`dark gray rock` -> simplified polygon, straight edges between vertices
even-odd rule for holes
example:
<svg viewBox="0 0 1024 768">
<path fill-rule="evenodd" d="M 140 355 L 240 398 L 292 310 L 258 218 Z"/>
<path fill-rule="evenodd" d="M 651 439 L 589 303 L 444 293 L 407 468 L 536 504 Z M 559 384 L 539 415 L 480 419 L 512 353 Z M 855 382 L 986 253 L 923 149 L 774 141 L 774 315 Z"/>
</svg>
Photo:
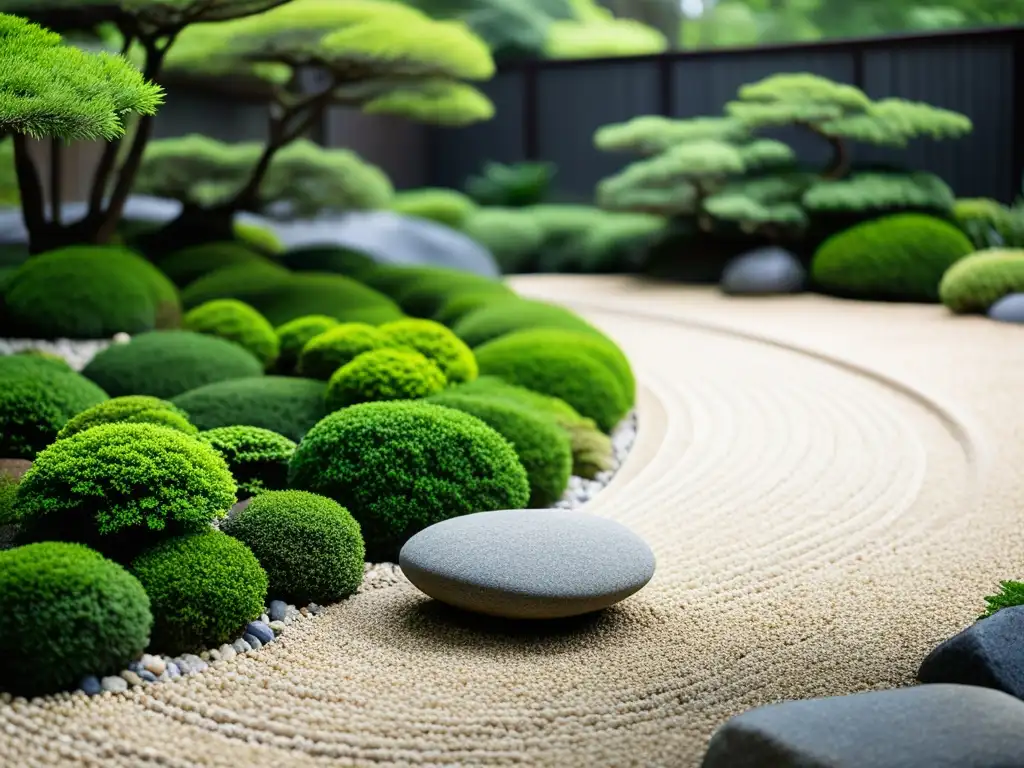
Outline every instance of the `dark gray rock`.
<svg viewBox="0 0 1024 768">
<path fill-rule="evenodd" d="M 274 633 L 270 626 L 260 621 L 253 621 L 248 624 L 245 629 L 245 633 L 252 635 L 256 638 L 263 644 L 271 643 L 274 639 Z"/>
<path fill-rule="evenodd" d="M 988 318 L 998 321 L 1012 323 L 1020 323 L 1024 324 L 1024 293 L 1014 293 L 1003 297 L 989 308 L 988 313 Z"/>
<path fill-rule="evenodd" d="M 721 289 L 728 294 L 739 295 L 759 295 L 795 293 L 804 290 L 806 282 L 806 271 L 798 259 L 791 252 L 778 247 L 770 246 L 751 251 L 734 258 L 726 266 L 721 277 Z"/>
<path fill-rule="evenodd" d="M 576 511 L 553 509 L 487 511 L 449 519 L 417 533 L 403 546 L 398 559 L 403 572 L 416 587 L 435 599 L 471 611 L 509 618 L 560 618 L 587 613 L 613 605 L 647 585 L 655 571 L 655 559 L 648 545 L 628 528 L 612 520 Z"/>
<path fill-rule="evenodd" d="M 252 635 L 247 632 L 243 634 L 242 639 L 244 641 L 253 649 L 258 649 L 262 647 L 263 643 L 259 639 Z"/>
<path fill-rule="evenodd" d="M 1001 610 L 969 627 L 936 647 L 926 658 L 919 669 L 918 678 L 922 683 L 956 683 L 993 688 L 1024 699 L 1024 606 L 1012 606 Z"/>
<path fill-rule="evenodd" d="M 137 673 L 141 679 L 150 682 L 156 682 L 158 678 L 155 674 L 148 670 L 144 669 Z"/>
<path fill-rule="evenodd" d="M 1021 768 L 1024 764 L 1024 703 L 1002 692 L 977 687 L 939 684 L 775 704 L 750 710 L 727 721 L 712 737 L 701 768 Z"/>
<path fill-rule="evenodd" d="M 89 696 L 97 695 L 103 691 L 102 685 L 99 679 L 94 676 L 86 676 L 80 683 L 80 689 Z"/>
<path fill-rule="evenodd" d="M 178 678 L 182 676 L 182 672 L 177 663 L 171 661 L 167 662 L 166 673 L 170 679 L 174 679 Z"/>
<path fill-rule="evenodd" d="M 288 605 L 286 602 L 279 600 L 274 600 L 269 603 L 268 611 L 269 617 L 271 621 L 284 621 L 288 614 Z"/>
</svg>

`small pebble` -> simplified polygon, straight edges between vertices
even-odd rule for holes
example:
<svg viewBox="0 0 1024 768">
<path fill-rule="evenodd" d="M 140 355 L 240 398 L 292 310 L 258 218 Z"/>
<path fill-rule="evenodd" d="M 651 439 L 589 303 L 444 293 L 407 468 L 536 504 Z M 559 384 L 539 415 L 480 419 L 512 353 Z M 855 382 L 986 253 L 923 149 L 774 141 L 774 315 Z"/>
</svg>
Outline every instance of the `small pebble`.
<svg viewBox="0 0 1024 768">
<path fill-rule="evenodd" d="M 141 660 L 144 667 L 154 675 L 159 676 L 166 670 L 166 662 L 160 656 L 144 655 Z"/>
<path fill-rule="evenodd" d="M 121 677 L 130 685 L 134 686 L 138 686 L 142 685 L 143 680 L 140 675 L 130 670 L 126 670 L 121 673 Z"/>
<path fill-rule="evenodd" d="M 272 621 L 282 621 L 287 617 L 289 605 L 283 601 L 277 600 L 270 601 L 268 613 L 269 615 L 269 620 L 265 620 L 268 624 Z"/>
<path fill-rule="evenodd" d="M 127 669 L 137 674 L 141 672 L 144 668 L 143 662 L 139 659 L 128 664 Z"/>
<path fill-rule="evenodd" d="M 167 663 L 165 673 L 169 679 L 175 679 L 181 677 L 182 673 L 177 663 L 172 661 Z"/>
<path fill-rule="evenodd" d="M 270 625 L 259 621 L 249 622 L 245 629 L 245 632 L 255 637 L 263 644 L 272 642 L 274 638 L 274 633 Z"/>
<path fill-rule="evenodd" d="M 287 628 L 286 627 L 285 623 L 281 621 L 271 621 L 269 626 L 277 636 Z"/>
<path fill-rule="evenodd" d="M 269 623 L 270 619 L 267 613 L 262 613 L 259 620 L 265 623 Z"/>
<path fill-rule="evenodd" d="M 242 638 L 241 638 L 234 641 L 231 646 L 237 654 L 243 654 L 253 650 L 251 646 Z"/>
<path fill-rule="evenodd" d="M 144 669 L 142 672 L 138 673 L 139 677 L 143 680 L 151 683 L 157 681 L 157 676 L 147 669 Z"/>
<path fill-rule="evenodd" d="M 237 654 L 233 646 L 225 643 L 218 650 L 220 660 L 229 660 L 234 658 Z"/>
<path fill-rule="evenodd" d="M 309 616 L 310 614 L 307 608 L 303 607 L 299 611 L 302 616 L 305 617 Z"/>
<path fill-rule="evenodd" d="M 128 690 L 128 683 L 123 677 L 115 676 L 110 676 L 102 678 L 101 682 L 102 690 L 110 692 L 123 692 Z"/>
<path fill-rule="evenodd" d="M 307 607 L 310 613 L 314 615 L 318 615 L 324 610 L 323 607 L 315 603 L 310 603 Z"/>
<path fill-rule="evenodd" d="M 215 662 L 220 660 L 221 658 L 220 652 L 217 650 L 213 650 L 204 652 L 210 662 Z"/>
<path fill-rule="evenodd" d="M 253 650 L 258 649 L 262 647 L 263 643 L 257 638 L 249 633 L 245 633 L 242 638 Z"/>
<path fill-rule="evenodd" d="M 80 687 L 83 692 L 90 696 L 96 695 L 102 692 L 103 688 L 99 679 L 94 676 L 89 676 L 81 680 Z"/>
</svg>

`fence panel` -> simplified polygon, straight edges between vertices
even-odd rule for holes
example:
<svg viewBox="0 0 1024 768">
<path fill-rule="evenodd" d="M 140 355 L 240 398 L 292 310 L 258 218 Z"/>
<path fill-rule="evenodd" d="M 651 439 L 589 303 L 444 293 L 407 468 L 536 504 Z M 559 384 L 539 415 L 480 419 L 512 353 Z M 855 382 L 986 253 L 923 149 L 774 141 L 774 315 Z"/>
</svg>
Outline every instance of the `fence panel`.
<svg viewBox="0 0 1024 768">
<path fill-rule="evenodd" d="M 622 167 L 625 158 L 598 151 L 593 144 L 593 133 L 603 125 L 626 120 L 638 115 L 657 113 L 660 109 L 659 70 L 656 62 L 643 61 L 634 63 L 587 65 L 539 70 L 538 74 L 536 114 L 537 122 L 537 153 L 541 159 L 554 161 L 559 168 L 555 186 L 563 198 L 592 202 L 596 182 Z"/>
<path fill-rule="evenodd" d="M 197 132 L 224 142 L 265 141 L 268 134 L 268 110 L 266 104 L 235 100 L 215 92 L 173 86 L 168 88 L 165 104 L 161 107 L 154 121 L 154 138 L 172 138 Z"/>
</svg>

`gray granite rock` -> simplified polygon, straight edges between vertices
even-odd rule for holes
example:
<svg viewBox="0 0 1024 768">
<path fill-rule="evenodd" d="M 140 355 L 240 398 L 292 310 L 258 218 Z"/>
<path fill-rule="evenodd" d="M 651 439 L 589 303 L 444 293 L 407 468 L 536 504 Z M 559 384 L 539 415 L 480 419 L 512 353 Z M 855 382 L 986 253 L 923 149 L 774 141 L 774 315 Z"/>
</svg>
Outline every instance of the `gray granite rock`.
<svg viewBox="0 0 1024 768">
<path fill-rule="evenodd" d="M 288 605 L 286 602 L 279 600 L 272 600 L 268 606 L 269 618 L 272 621 L 282 621 L 287 617 L 288 611 Z"/>
<path fill-rule="evenodd" d="M 988 311 L 988 318 L 1003 322 L 1024 324 L 1024 293 L 1014 293 L 1003 297 L 990 307 Z"/>
<path fill-rule="evenodd" d="M 274 639 L 274 635 L 273 631 L 268 624 L 266 624 L 261 621 L 252 621 L 245 627 L 245 632 L 255 637 L 263 644 L 271 643 Z"/>
<path fill-rule="evenodd" d="M 655 559 L 648 545 L 629 529 L 615 521 L 581 512 L 557 509 L 487 511 L 449 519 L 417 533 L 403 547 L 398 558 L 402 571 L 416 587 L 435 599 L 471 611 L 508 618 L 558 618 L 584 614 L 607 607 L 640 590 L 654 575 Z"/>
<path fill-rule="evenodd" d="M 993 688 L 1024 699 L 1024 606 L 1012 606 L 1001 610 L 969 627 L 936 647 L 926 658 L 919 669 L 918 678 L 922 683 L 956 683 Z"/>
<path fill-rule="evenodd" d="M 926 685 L 917 687 L 780 703 L 756 708 L 728 720 L 712 737 L 701 768 L 1018 768 L 1024 764 L 1024 703 L 1002 692 L 972 686 L 950 685 Z"/>
<path fill-rule="evenodd" d="M 797 258 L 786 249 L 770 246 L 751 251 L 734 258 L 725 267 L 721 280 L 721 289 L 728 294 L 739 295 L 758 295 L 795 293 L 803 290 L 806 282 L 806 270 Z"/>
<path fill-rule="evenodd" d="M 97 695 L 103 691 L 102 685 L 99 679 L 94 676 L 86 676 L 80 683 L 80 688 L 86 695 L 91 696 Z"/>
<path fill-rule="evenodd" d="M 117 693 L 127 691 L 128 687 L 128 682 L 120 676 L 109 676 L 101 678 L 101 686 L 104 691 Z"/>
</svg>

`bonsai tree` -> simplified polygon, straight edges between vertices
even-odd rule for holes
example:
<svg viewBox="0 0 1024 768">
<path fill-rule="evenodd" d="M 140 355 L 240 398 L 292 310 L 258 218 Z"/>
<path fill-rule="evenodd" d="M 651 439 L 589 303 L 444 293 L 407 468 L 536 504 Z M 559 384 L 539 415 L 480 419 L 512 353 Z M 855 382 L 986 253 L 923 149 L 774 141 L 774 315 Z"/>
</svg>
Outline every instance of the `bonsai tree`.
<svg viewBox="0 0 1024 768">
<path fill-rule="evenodd" d="M 112 140 L 103 153 L 91 186 L 86 215 L 78 221 L 66 223 L 61 220 L 61 190 L 58 182 L 51 189 L 53 216 L 48 222 L 45 218 L 43 197 L 37 182 L 37 172 L 23 152 L 17 167 L 22 193 L 22 205 L 32 250 L 36 252 L 71 243 L 104 243 L 113 235 L 152 131 L 152 118 L 159 102 L 156 91 L 145 92 L 148 100 L 133 106 L 130 102 L 131 96 L 125 91 L 128 102 L 112 104 L 113 117 L 95 130 L 59 136 L 65 140 L 106 138 Z M 133 82 L 136 89 L 159 77 L 167 53 L 183 29 L 196 22 L 219 22 L 260 13 L 290 0 L 126 0 L 116 3 L 93 0 L 0 0 L 0 10 L 21 14 L 61 32 L 97 32 L 104 27 L 116 29 L 122 43 L 121 54 L 136 53 L 141 63 L 142 74 Z M 126 151 L 121 153 L 121 142 L 126 133 L 120 117 L 131 112 L 141 115 Z M 93 96 L 82 90 L 79 97 L 68 98 L 82 110 L 102 110 L 102 104 L 93 105 Z M 54 143 L 50 171 L 54 183 L 60 179 L 61 147 Z M 47 78 L 51 73 L 45 65 L 39 69 L 41 77 Z M 98 60 L 110 64 L 114 59 L 102 56 Z M 118 158 L 122 153 L 124 162 L 118 168 Z"/>
<path fill-rule="evenodd" d="M 393 195 L 392 183 L 382 170 L 346 149 L 326 149 L 308 140 L 301 139 L 291 143 L 275 154 L 248 211 L 254 213 L 265 213 L 280 205 L 286 206 L 289 213 L 301 217 L 313 217 L 325 210 L 368 210 L 388 207 Z M 228 144 L 200 135 L 190 135 L 185 137 L 154 140 L 148 145 L 135 186 L 137 193 L 176 199 L 192 209 L 214 208 L 232 199 L 247 182 L 264 151 L 264 145 L 258 142 Z"/>
<path fill-rule="evenodd" d="M 463 125 L 493 116 L 493 104 L 481 93 L 463 80 L 486 80 L 494 74 L 494 62 L 484 42 L 460 22 L 434 20 L 412 8 L 400 4 L 370 0 L 297 0 L 267 13 L 216 26 L 197 25 L 186 30 L 168 65 L 182 71 L 255 77 L 269 85 L 271 103 L 268 139 L 245 181 L 232 196 L 208 207 L 186 209 L 164 234 L 179 247 L 199 240 L 222 239 L 228 234 L 235 211 L 259 209 L 262 185 L 276 155 L 322 120 L 326 109 L 338 105 L 356 107 L 369 114 L 392 114 L 434 124 Z M 304 72 L 317 76 L 299 78 Z"/>
</svg>

